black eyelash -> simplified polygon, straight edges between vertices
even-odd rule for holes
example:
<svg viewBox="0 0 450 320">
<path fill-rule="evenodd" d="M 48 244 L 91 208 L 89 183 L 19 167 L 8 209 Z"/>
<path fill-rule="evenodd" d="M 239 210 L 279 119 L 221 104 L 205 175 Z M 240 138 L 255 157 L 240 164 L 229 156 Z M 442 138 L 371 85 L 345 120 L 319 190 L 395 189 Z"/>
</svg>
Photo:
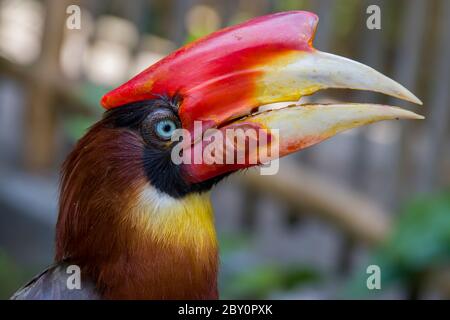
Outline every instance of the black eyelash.
<svg viewBox="0 0 450 320">
<path fill-rule="evenodd" d="M 174 96 L 169 96 L 165 94 L 155 94 L 160 100 L 164 102 L 169 106 L 170 106 L 175 113 L 178 113 L 178 110 L 180 105 L 182 101 L 182 97 L 178 92 L 173 95 Z"/>
</svg>

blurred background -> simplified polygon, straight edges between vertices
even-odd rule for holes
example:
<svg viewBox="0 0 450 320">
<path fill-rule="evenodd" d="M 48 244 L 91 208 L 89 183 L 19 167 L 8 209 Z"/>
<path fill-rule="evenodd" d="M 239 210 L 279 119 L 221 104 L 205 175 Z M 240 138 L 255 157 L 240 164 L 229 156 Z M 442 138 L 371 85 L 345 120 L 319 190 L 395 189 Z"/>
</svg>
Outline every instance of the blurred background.
<svg viewBox="0 0 450 320">
<path fill-rule="evenodd" d="M 401 83 L 423 100 L 425 106 L 419 107 L 377 94 L 335 90 L 319 93 L 307 99 L 315 101 L 347 101 L 386 103 L 405 107 L 426 116 L 426 121 L 384 122 L 348 132 L 281 161 L 279 175 L 262 177 L 252 171 L 236 175 L 219 185 L 212 193 L 221 248 L 220 292 L 223 298 L 325 299 L 342 298 L 377 299 L 450 299 L 450 146 L 449 142 L 450 102 L 450 1 L 442 0 L 285 0 L 163 0 L 85 0 L 0 0 L 0 298 L 6 299 L 21 285 L 52 262 L 57 208 L 59 169 L 68 152 L 89 126 L 101 117 L 100 97 L 176 48 L 220 28 L 272 12 L 291 10 L 309 10 L 319 14 L 320 21 L 315 43 L 315 48 L 351 58 L 371 66 Z M 381 8 L 381 30 L 368 30 L 366 8 L 374 3 Z M 81 28 L 72 30 L 66 28 L 67 7 L 74 4 L 81 7 Z M 378 265 L 381 270 L 381 290 L 369 290 L 366 285 L 368 265 Z"/>
</svg>

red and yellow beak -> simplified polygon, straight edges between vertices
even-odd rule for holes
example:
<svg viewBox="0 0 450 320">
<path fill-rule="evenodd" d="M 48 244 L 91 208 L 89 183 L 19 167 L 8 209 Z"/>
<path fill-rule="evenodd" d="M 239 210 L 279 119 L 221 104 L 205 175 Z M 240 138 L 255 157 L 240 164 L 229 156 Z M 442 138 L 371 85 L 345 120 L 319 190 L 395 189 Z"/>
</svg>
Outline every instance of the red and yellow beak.
<svg viewBox="0 0 450 320">
<path fill-rule="evenodd" d="M 422 119 L 422 117 L 412 112 L 393 107 L 368 104 L 297 105 L 255 114 L 259 106 L 279 102 L 297 102 L 301 97 L 326 88 L 342 88 L 375 91 L 419 104 L 420 100 L 398 83 L 367 66 L 345 58 L 315 50 L 311 45 L 319 18 L 314 14 L 302 11 L 291 11 L 260 17 L 239 25 L 221 30 L 176 51 L 103 97 L 102 104 L 108 110 L 128 103 L 155 98 L 161 95 L 180 97 L 179 114 L 183 127 L 193 133 L 195 121 L 201 121 L 203 132 L 210 128 L 244 128 L 257 128 L 266 131 L 269 138 L 268 143 L 278 143 L 280 156 L 294 152 L 322 141 L 344 130 L 378 121 L 401 118 L 408 119 Z M 236 165 L 202 163 L 185 166 L 185 172 L 191 182 L 203 181 L 224 173 L 252 165 L 248 163 Z M 279 135 L 270 134 L 272 129 L 279 129 Z M 192 148 L 197 144 L 205 142 L 193 141 Z"/>
</svg>

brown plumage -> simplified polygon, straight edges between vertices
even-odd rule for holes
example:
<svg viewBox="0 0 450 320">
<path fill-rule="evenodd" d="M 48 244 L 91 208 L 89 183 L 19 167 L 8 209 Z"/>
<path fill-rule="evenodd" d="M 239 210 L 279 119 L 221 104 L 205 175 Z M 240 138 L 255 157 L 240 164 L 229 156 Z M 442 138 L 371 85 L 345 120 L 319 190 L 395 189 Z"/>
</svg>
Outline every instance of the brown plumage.
<svg viewBox="0 0 450 320">
<path fill-rule="evenodd" d="M 151 217 L 143 217 L 147 212 L 140 213 L 136 208 L 140 194 L 148 183 L 143 168 L 142 157 L 143 141 L 139 135 L 126 129 L 111 128 L 109 123 L 102 121 L 95 125 L 78 143 L 64 164 L 60 200 L 60 211 L 57 227 L 57 240 L 56 261 L 67 260 L 82 267 L 82 274 L 86 275 L 93 281 L 104 298 L 140 298 L 145 299 L 172 298 L 217 298 L 217 250 L 215 246 L 215 239 L 211 239 L 211 247 L 206 257 L 196 255 L 188 242 L 182 245 L 169 239 L 163 242 L 158 241 L 152 234 L 153 228 Z M 184 232 L 182 229 L 174 232 Z"/>
</svg>

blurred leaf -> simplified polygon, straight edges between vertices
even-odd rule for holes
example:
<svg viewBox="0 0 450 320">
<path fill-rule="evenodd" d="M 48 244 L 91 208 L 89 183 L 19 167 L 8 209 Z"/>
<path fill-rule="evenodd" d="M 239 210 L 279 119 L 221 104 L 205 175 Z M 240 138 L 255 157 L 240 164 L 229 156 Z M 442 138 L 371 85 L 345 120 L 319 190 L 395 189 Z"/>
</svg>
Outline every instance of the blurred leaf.
<svg viewBox="0 0 450 320">
<path fill-rule="evenodd" d="M 95 122 L 95 118 L 87 116 L 78 115 L 76 116 L 67 117 L 64 121 L 64 129 L 67 134 L 71 140 L 75 141 L 82 137 L 87 131 L 90 126 Z"/>
<path fill-rule="evenodd" d="M 191 43 L 200 38 L 201 38 L 201 35 L 188 34 L 184 42 L 184 45 L 190 44 Z"/>
<path fill-rule="evenodd" d="M 392 260 L 401 270 L 411 272 L 420 271 L 432 265 L 442 263 L 449 260 L 450 256 L 450 192 L 445 192 L 438 195 L 416 200 L 407 205 L 397 224 L 394 234 L 383 250 L 382 253 Z"/>
<path fill-rule="evenodd" d="M 344 0 L 339 3 L 339 5 L 334 6 L 335 11 L 333 20 L 335 33 L 336 33 L 336 38 L 340 39 L 340 42 L 343 42 L 350 37 L 352 30 L 354 30 L 359 14 L 358 10 L 360 10 L 360 3 L 358 3 L 358 0 Z"/>
<path fill-rule="evenodd" d="M 100 101 L 104 94 L 109 91 L 113 89 L 112 87 L 107 87 L 99 85 L 94 84 L 89 82 L 84 82 L 80 88 L 79 92 L 80 98 L 87 106 L 92 106 L 94 109 L 94 111 L 100 110 L 101 112 L 102 108 L 100 105 Z"/>
<path fill-rule="evenodd" d="M 276 11 L 281 11 L 300 10 L 307 10 L 309 6 L 308 5 L 308 1 L 306 0 L 286 0 L 282 1 L 278 1 L 274 2 L 275 10 Z"/>
<path fill-rule="evenodd" d="M 397 284 L 407 285 L 417 281 L 417 277 L 431 268 L 439 266 L 445 266 L 450 264 L 450 190 L 438 194 L 416 199 L 408 203 L 396 223 L 392 234 L 386 243 L 374 252 L 368 264 L 380 265 L 382 284 L 385 288 Z M 366 280 L 368 276 L 364 270 L 359 270 L 351 281 L 346 293 L 352 296 L 361 296 L 368 295 L 370 291 L 366 288 Z"/>
<path fill-rule="evenodd" d="M 257 267 L 238 274 L 233 277 L 223 286 L 222 293 L 224 297 L 243 298 L 254 298 L 258 299 L 267 298 L 269 294 L 275 291 L 286 291 L 303 284 L 317 282 L 320 278 L 319 274 L 312 269 L 302 266 L 291 266 L 287 267 L 281 266 L 269 266 L 265 266 Z"/>
<path fill-rule="evenodd" d="M 8 257 L 7 255 L 0 250 L 0 299 L 8 299 L 11 295 L 16 290 L 24 283 L 26 277 L 23 271 L 16 266 Z"/>
<path fill-rule="evenodd" d="M 249 247 L 251 243 L 251 240 L 249 236 L 239 233 L 223 233 L 219 235 L 220 250 L 222 255 L 226 255 L 226 254 L 235 252 L 239 250 L 244 249 Z"/>
</svg>

